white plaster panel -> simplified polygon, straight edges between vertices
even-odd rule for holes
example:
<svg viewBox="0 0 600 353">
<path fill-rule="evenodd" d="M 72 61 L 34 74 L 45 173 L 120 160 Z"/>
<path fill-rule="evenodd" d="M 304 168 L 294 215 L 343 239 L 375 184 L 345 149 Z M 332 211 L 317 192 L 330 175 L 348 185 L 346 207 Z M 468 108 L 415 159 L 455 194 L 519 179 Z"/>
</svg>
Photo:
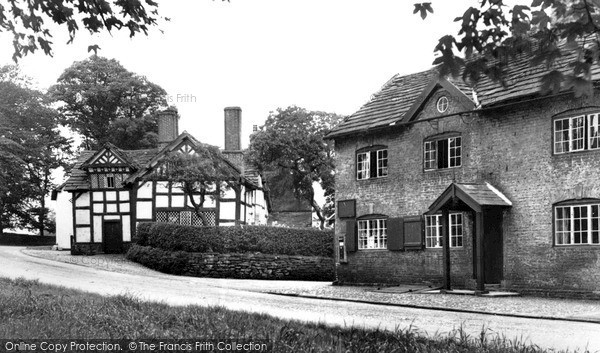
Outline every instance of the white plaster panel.
<svg viewBox="0 0 600 353">
<path fill-rule="evenodd" d="M 168 191 L 168 182 L 160 181 L 156 183 L 156 192 L 159 193 L 167 193 Z"/>
<path fill-rule="evenodd" d="M 94 216 L 93 219 L 94 228 L 93 231 L 93 238 L 94 242 L 98 243 L 102 242 L 102 233 L 103 217 L 101 216 Z"/>
<path fill-rule="evenodd" d="M 122 228 L 123 241 L 127 242 L 131 241 L 131 237 L 130 220 L 130 216 L 123 216 L 122 219 L 122 224 L 123 230 Z"/>
<path fill-rule="evenodd" d="M 137 218 L 140 219 L 152 219 L 152 202 L 146 201 L 140 201 L 142 202 L 137 202 Z"/>
<path fill-rule="evenodd" d="M 93 200 L 96 201 L 103 201 L 104 197 L 104 193 L 102 192 L 93 192 Z"/>
<path fill-rule="evenodd" d="M 184 207 L 185 197 L 184 195 L 173 195 L 172 198 L 172 207 Z"/>
<path fill-rule="evenodd" d="M 225 190 L 223 194 L 223 197 L 226 198 L 235 198 L 236 196 L 235 190 L 232 188 L 228 188 L 230 189 Z"/>
<path fill-rule="evenodd" d="M 219 218 L 222 219 L 227 219 L 234 220 L 235 218 L 235 202 L 222 202 L 220 203 L 220 207 Z"/>
<path fill-rule="evenodd" d="M 89 226 L 84 228 L 76 228 L 76 242 L 90 242 L 91 235 Z"/>
<path fill-rule="evenodd" d="M 76 206 L 82 207 L 89 206 L 90 204 L 90 194 L 87 192 L 82 194 L 76 199 Z"/>
<path fill-rule="evenodd" d="M 152 196 L 152 183 L 150 182 L 145 182 L 138 188 L 137 193 L 137 197 L 140 198 L 151 198 Z"/>
<path fill-rule="evenodd" d="M 106 200 L 109 201 L 116 201 L 117 197 L 117 192 L 115 191 L 110 191 L 106 192 Z"/>
<path fill-rule="evenodd" d="M 89 225 L 90 223 L 90 211 L 86 209 L 87 210 L 76 210 L 76 224 L 79 225 Z"/>
<path fill-rule="evenodd" d="M 119 220 L 120 218 L 120 216 L 118 215 L 108 215 L 104 216 L 104 219 L 107 220 Z"/>
<path fill-rule="evenodd" d="M 72 209 L 73 205 L 70 201 L 72 196 L 70 193 L 64 191 L 59 193 L 55 204 L 56 220 L 56 238 L 59 249 L 70 249 L 71 237 L 73 234 L 73 216 Z"/>
<path fill-rule="evenodd" d="M 125 202 L 127 203 L 120 203 L 120 212 L 125 213 L 131 212 L 130 211 L 130 206 L 129 202 Z"/>
<path fill-rule="evenodd" d="M 156 198 L 156 207 L 168 207 L 168 196 L 166 195 L 157 195 Z"/>
<path fill-rule="evenodd" d="M 93 212 L 96 213 L 103 213 L 104 211 L 104 204 L 102 203 L 94 203 L 93 206 Z"/>
<path fill-rule="evenodd" d="M 109 213 L 117 213 L 118 211 L 118 209 L 117 204 L 113 204 L 115 203 L 111 204 L 107 204 L 106 207 L 106 212 Z"/>
<path fill-rule="evenodd" d="M 119 194 L 119 199 L 122 201 L 128 201 L 129 199 L 129 192 L 125 191 L 120 191 Z"/>
</svg>

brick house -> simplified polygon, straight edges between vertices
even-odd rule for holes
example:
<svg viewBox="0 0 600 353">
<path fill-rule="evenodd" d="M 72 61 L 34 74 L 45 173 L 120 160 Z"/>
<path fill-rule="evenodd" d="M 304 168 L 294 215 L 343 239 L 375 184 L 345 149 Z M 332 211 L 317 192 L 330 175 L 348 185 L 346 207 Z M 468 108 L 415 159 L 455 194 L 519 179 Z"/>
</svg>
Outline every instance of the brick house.
<svg viewBox="0 0 600 353">
<path fill-rule="evenodd" d="M 484 79 L 473 90 L 461 81 L 439 78 L 435 69 L 404 76 L 396 75 L 365 105 L 349 117 L 327 137 L 336 141 L 336 238 L 339 243 L 337 274 L 340 283 L 421 283 L 484 290 L 492 285 L 523 292 L 535 292 L 565 295 L 600 296 L 600 93 L 596 88 L 593 97 L 575 98 L 572 92 L 565 91 L 552 95 L 540 95 L 540 79 L 544 69 L 529 67 L 526 57 L 507 70 L 507 87 Z"/>
<path fill-rule="evenodd" d="M 206 198 L 202 206 L 201 217 L 197 215 L 188 196 L 176 184 L 160 180 L 156 173 L 162 166 L 162 160 L 168 153 L 175 152 L 192 154 L 200 142 L 186 132 L 178 133 L 178 115 L 176 110 L 168 109 L 159 114 L 158 123 L 159 147 L 155 149 L 135 150 L 122 150 L 109 143 L 96 151 L 82 151 L 77 160 L 67 180 L 56 194 L 57 208 L 57 245 L 63 249 L 71 249 L 72 253 L 120 252 L 127 248 L 137 223 L 150 221 L 176 223 L 187 225 L 225 226 L 240 224 L 266 224 L 268 216 L 268 204 L 260 175 L 244 165 L 241 147 L 241 109 L 237 107 L 225 108 L 225 146 L 222 163 L 227 164 L 238 177 L 233 186 L 220 192 L 215 188 Z M 194 196 L 197 203 L 200 198 L 199 194 Z"/>
</svg>

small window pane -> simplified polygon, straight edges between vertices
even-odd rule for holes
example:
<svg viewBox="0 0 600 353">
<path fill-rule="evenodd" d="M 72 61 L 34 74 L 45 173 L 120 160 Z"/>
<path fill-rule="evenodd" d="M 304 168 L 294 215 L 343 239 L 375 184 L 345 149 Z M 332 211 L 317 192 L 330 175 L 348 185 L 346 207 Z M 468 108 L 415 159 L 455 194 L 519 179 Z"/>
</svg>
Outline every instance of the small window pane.
<svg viewBox="0 0 600 353">
<path fill-rule="evenodd" d="M 588 116 L 589 134 L 589 149 L 600 149 L 600 121 L 599 114 L 593 114 Z"/>
</svg>

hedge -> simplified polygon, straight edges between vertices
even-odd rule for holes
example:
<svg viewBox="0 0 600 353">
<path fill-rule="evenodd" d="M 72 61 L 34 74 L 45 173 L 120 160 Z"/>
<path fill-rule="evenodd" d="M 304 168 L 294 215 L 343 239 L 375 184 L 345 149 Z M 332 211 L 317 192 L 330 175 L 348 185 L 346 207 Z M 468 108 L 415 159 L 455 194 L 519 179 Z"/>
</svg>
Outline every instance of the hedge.
<svg viewBox="0 0 600 353">
<path fill-rule="evenodd" d="M 216 227 L 199 227 L 187 226 L 165 223 L 140 223 L 133 241 L 142 246 L 149 246 L 170 251 L 234 253 L 260 252 L 266 254 L 313 256 L 333 257 L 333 230 L 320 230 L 309 228 L 291 228 L 264 226 Z"/>
</svg>

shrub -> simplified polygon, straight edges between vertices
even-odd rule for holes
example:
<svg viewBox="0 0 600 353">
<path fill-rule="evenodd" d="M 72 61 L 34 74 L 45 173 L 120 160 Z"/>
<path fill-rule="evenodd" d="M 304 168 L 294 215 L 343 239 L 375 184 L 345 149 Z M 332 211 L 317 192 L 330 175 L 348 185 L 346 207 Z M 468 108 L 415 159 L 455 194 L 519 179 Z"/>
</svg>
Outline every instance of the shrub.
<svg viewBox="0 0 600 353">
<path fill-rule="evenodd" d="M 171 252 L 147 246 L 142 246 L 133 244 L 126 253 L 126 257 L 131 260 L 139 263 L 147 267 L 161 272 L 178 275 L 183 274 L 184 269 L 188 262 L 188 254 L 181 251 Z"/>
<path fill-rule="evenodd" d="M 290 228 L 263 226 L 220 227 L 198 227 L 186 226 L 164 223 L 141 223 L 138 227 L 137 234 L 133 241 L 140 245 L 146 245 L 171 251 L 235 253 L 258 252 L 268 254 L 314 256 L 333 257 L 333 230 L 320 230 L 308 228 Z"/>
</svg>

